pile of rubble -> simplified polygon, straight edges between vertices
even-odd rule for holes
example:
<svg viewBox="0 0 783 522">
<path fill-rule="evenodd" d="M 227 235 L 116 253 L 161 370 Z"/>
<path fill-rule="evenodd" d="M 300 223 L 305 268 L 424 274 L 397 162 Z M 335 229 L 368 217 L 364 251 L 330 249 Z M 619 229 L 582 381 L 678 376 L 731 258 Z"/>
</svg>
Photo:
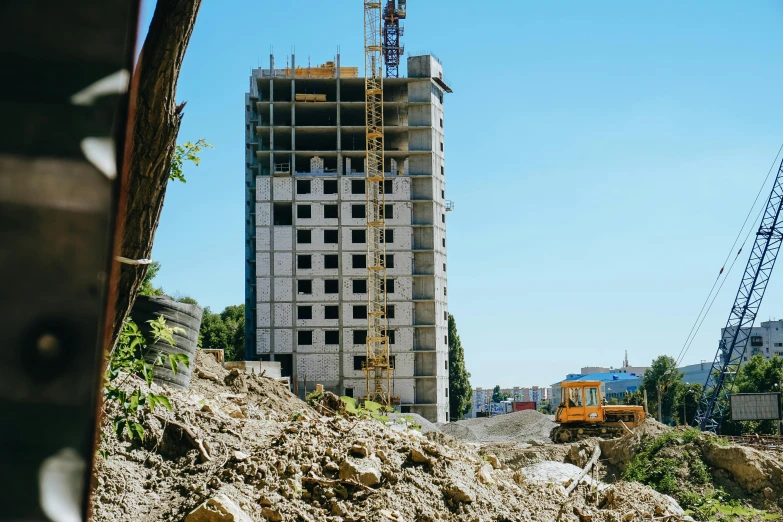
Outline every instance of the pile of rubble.
<svg viewBox="0 0 783 522">
<path fill-rule="evenodd" d="M 533 482 L 492 455 L 481 455 L 479 449 L 436 431 L 424 434 L 416 430 L 397 431 L 371 418 L 321 415 L 291 394 L 276 380 L 235 370 L 227 372 L 210 357 L 199 353 L 190 392 L 167 390 L 174 411 L 157 411 L 141 419 L 146 432 L 145 443 L 119 442 L 111 431 L 112 411 L 106 415 L 101 448 L 104 457 L 97 460 L 97 482 L 92 499 L 93 520 L 98 522 L 141 521 L 183 521 L 188 522 L 286 520 L 348 522 L 355 521 L 411 521 L 460 520 L 475 521 L 560 520 L 564 521 L 637 520 L 651 513 L 669 520 L 682 520 L 682 512 L 648 487 L 635 485 L 644 494 L 622 501 L 623 490 L 608 488 L 589 501 L 584 495 L 566 495 L 563 486 Z"/>
<path fill-rule="evenodd" d="M 519 442 L 523 443 L 534 442 L 550 442 L 550 432 L 556 425 L 553 420 L 553 416 L 543 414 L 533 409 L 489 417 L 483 417 L 463 420 L 443 425 L 441 431 L 464 441 L 478 443 Z"/>
</svg>

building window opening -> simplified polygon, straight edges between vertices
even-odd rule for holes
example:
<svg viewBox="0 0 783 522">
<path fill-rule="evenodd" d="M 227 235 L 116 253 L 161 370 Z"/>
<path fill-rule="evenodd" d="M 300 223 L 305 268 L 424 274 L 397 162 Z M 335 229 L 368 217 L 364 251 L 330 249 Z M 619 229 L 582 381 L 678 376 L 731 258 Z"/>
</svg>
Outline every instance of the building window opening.
<svg viewBox="0 0 783 522">
<path fill-rule="evenodd" d="M 334 254 L 330 254 L 328 255 L 324 255 L 324 269 L 338 269 L 338 255 Z"/>
<path fill-rule="evenodd" d="M 339 293 L 339 285 L 338 280 L 330 279 L 324 280 L 324 294 L 335 294 Z"/>
<path fill-rule="evenodd" d="M 353 289 L 353 294 L 367 294 L 367 279 L 355 279 L 352 281 Z"/>
<path fill-rule="evenodd" d="M 311 243 L 312 230 L 297 230 L 297 244 L 307 244 Z"/>
<path fill-rule="evenodd" d="M 359 229 L 357 230 L 355 229 L 351 231 L 352 243 L 356 244 L 359 243 L 366 243 L 366 229 Z"/>
<path fill-rule="evenodd" d="M 353 330 L 353 344 L 358 345 L 366 344 L 367 340 L 367 330 Z"/>
<path fill-rule="evenodd" d="M 366 255 L 352 255 L 352 268 L 357 269 L 363 269 L 367 268 L 366 263 Z"/>
<path fill-rule="evenodd" d="M 297 344 L 301 346 L 302 345 L 312 345 L 312 337 L 313 331 L 305 331 L 299 330 L 297 333 Z"/>
<path fill-rule="evenodd" d="M 324 332 L 325 334 L 325 345 L 339 345 L 339 331 L 335 330 L 328 330 Z"/>
<path fill-rule="evenodd" d="M 311 180 L 297 180 L 297 194 L 311 194 Z"/>
<path fill-rule="evenodd" d="M 359 371 L 363 369 L 366 363 L 366 356 L 354 356 L 353 363 L 353 368 L 355 371 Z"/>
<path fill-rule="evenodd" d="M 351 217 L 355 219 L 362 219 L 366 218 L 366 214 L 365 205 L 361 204 L 362 205 L 356 204 L 351 206 Z"/>
<path fill-rule="evenodd" d="M 323 194 L 337 194 L 337 180 L 323 180 Z"/>
<path fill-rule="evenodd" d="M 346 387 L 344 390 L 345 396 L 353 398 L 354 396 L 354 388 L 350 388 Z"/>
<path fill-rule="evenodd" d="M 356 319 L 366 319 L 367 317 L 367 306 L 365 305 L 354 305 L 353 308 L 353 318 Z"/>
<path fill-rule="evenodd" d="M 386 317 L 390 319 L 394 319 L 395 317 L 395 305 L 387 305 L 386 310 Z"/>
<path fill-rule="evenodd" d="M 351 194 L 365 194 L 365 180 L 351 180 Z"/>
<path fill-rule="evenodd" d="M 324 244 L 338 244 L 338 230 L 334 229 L 334 230 L 328 229 L 324 231 Z"/>
<path fill-rule="evenodd" d="M 339 306 L 329 305 L 331 306 L 325 306 L 324 311 L 324 319 L 339 319 Z"/>
<path fill-rule="evenodd" d="M 297 255 L 297 269 L 312 269 L 312 264 L 311 255 Z"/>
<path fill-rule="evenodd" d="M 385 204 L 384 207 L 384 219 L 388 219 L 389 220 L 394 219 L 394 214 L 393 210 L 394 206 L 393 204 Z"/>
<path fill-rule="evenodd" d="M 288 226 L 292 225 L 292 203 L 288 202 L 284 203 L 274 203 L 273 208 L 273 222 L 275 226 Z"/>
<path fill-rule="evenodd" d="M 323 205 L 324 215 L 324 219 L 338 219 L 338 206 L 334 204 Z"/>
<path fill-rule="evenodd" d="M 312 319 L 312 306 L 297 306 L 297 319 Z"/>
<path fill-rule="evenodd" d="M 311 205 L 307 204 L 308 205 L 297 205 L 297 218 L 302 219 L 311 219 Z"/>
<path fill-rule="evenodd" d="M 393 180 L 384 180 L 382 186 L 382 194 L 392 194 L 393 192 Z"/>
<path fill-rule="evenodd" d="M 305 280 L 301 279 L 297 281 L 297 290 L 298 294 L 303 295 L 307 295 L 312 294 L 312 280 Z"/>
</svg>

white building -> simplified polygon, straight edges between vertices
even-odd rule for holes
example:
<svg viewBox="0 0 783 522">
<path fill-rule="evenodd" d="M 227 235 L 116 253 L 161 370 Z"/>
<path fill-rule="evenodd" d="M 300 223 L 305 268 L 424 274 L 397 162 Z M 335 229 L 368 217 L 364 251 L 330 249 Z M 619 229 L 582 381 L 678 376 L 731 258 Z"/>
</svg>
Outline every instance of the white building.
<svg viewBox="0 0 783 522">
<path fill-rule="evenodd" d="M 746 362 L 755 355 L 761 354 L 768 360 L 776 356 L 783 357 L 783 320 L 778 320 L 761 322 L 759 326 L 752 328 L 743 358 L 743 362 Z M 721 328 L 721 338 L 724 338 L 727 329 Z"/>
<path fill-rule="evenodd" d="M 293 55 L 290 68 L 275 69 L 272 55 L 270 68 L 253 70 L 245 99 L 246 175 L 246 359 L 281 361 L 283 375 L 291 377 L 293 389 L 301 396 L 319 384 L 339 395 L 361 396 L 367 393 L 363 367 L 367 324 L 365 176 L 365 85 L 356 68 L 340 68 L 340 60 L 315 68 L 296 68 Z M 386 266 L 387 313 L 393 374 L 392 395 L 399 397 L 401 411 L 418 413 L 432 421 L 445 422 L 448 418 L 448 389 L 446 219 L 444 139 L 444 92 L 451 92 L 442 79 L 442 65 L 432 56 L 408 57 L 408 77 L 384 79 Z"/>
</svg>

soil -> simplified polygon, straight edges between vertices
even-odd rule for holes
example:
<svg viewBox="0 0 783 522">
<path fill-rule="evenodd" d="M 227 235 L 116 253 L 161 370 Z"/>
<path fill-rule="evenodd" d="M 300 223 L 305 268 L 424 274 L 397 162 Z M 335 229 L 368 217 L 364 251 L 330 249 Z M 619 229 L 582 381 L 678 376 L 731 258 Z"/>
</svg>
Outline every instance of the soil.
<svg viewBox="0 0 783 522">
<path fill-rule="evenodd" d="M 441 431 L 457 438 L 468 442 L 485 443 L 519 442 L 523 443 L 536 442 L 550 442 L 550 432 L 556 426 L 552 416 L 543 414 L 534 410 L 527 410 L 497 416 L 468 419 L 443 425 Z"/>
<path fill-rule="evenodd" d="M 273 379 L 236 370 L 227 372 L 209 356 L 199 352 L 190 392 L 155 389 L 168 395 L 174 411 L 159 410 L 140 419 L 147 433 L 143 444 L 117 440 L 111 429 L 112 410 L 104 418 L 102 450 L 106 457 L 98 459 L 96 482 L 91 502 L 95 522 L 146 521 L 288 520 L 345 522 L 358 521 L 489 521 L 558 520 L 565 521 L 640 520 L 654 514 L 667 520 L 683 520 L 682 511 L 668 499 L 643 485 L 616 485 L 591 495 L 578 489 L 572 496 L 565 496 L 562 485 L 536 483 L 475 444 L 467 444 L 444 433 L 393 429 L 373 419 L 323 415 L 310 408 Z M 499 422 L 487 428 L 490 438 L 505 430 Z M 633 488 L 632 497 L 625 498 L 628 487 Z M 537 446 L 542 451 L 554 446 Z"/>
</svg>

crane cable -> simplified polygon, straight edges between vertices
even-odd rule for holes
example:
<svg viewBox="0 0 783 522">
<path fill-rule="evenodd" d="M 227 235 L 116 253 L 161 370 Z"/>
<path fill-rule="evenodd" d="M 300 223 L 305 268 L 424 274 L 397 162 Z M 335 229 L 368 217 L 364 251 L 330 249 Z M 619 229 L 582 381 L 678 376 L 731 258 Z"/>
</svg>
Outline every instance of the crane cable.
<svg viewBox="0 0 783 522">
<path fill-rule="evenodd" d="M 729 260 L 756 205 L 772 172 L 777 164 L 781 151 L 783 151 L 783 145 L 782 143 L 759 190 L 731 247 L 713 284 L 681 349 L 676 362 L 676 367 L 678 367 L 686 355 L 707 315 L 712 307 L 726 280 L 749 238 L 757 223 L 763 214 L 764 208 L 762 208 L 753 224 L 748 230 L 748 232 L 742 244 L 736 254 L 728 270 L 724 276 L 724 271 L 726 264 Z M 713 297 L 713 290 L 723 274 L 723 279 Z M 705 308 L 710 301 L 710 303 L 705 313 Z"/>
</svg>

